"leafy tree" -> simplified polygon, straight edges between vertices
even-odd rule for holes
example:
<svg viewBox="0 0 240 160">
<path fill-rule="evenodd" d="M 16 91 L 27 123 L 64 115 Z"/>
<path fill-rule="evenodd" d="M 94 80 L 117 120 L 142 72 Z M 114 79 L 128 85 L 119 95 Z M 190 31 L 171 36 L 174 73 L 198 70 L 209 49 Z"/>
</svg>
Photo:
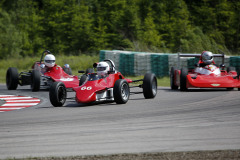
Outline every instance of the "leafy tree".
<svg viewBox="0 0 240 160">
<path fill-rule="evenodd" d="M 73 12 L 71 24 L 71 32 L 69 32 L 69 39 L 71 43 L 71 48 L 68 49 L 72 52 L 74 52 L 77 54 L 79 53 L 88 51 L 90 46 L 93 44 L 93 39 L 94 37 L 92 31 L 93 19 L 91 13 L 89 12 L 89 8 L 85 3 L 85 1 L 81 1 L 81 3 L 75 4 L 72 9 L 73 9 Z"/>
<path fill-rule="evenodd" d="M 161 46 L 161 36 L 160 36 L 158 31 L 156 30 L 156 26 L 154 22 L 154 20 L 151 13 L 151 9 L 149 7 L 149 13 L 148 11 L 147 17 L 145 17 L 142 27 L 142 32 L 140 37 L 142 41 L 148 45 L 148 46 L 159 47 Z"/>
<path fill-rule="evenodd" d="M 218 51 L 218 48 L 216 42 L 212 39 L 203 33 L 203 31 L 198 27 L 196 27 L 192 29 L 186 31 L 186 36 L 184 38 L 180 39 L 181 45 L 181 49 L 185 52 L 191 52 L 200 53 L 205 50 L 209 50 L 215 53 L 219 52 Z"/>
<path fill-rule="evenodd" d="M 158 29 L 161 35 L 163 40 L 162 43 L 162 47 L 166 47 L 173 51 L 174 52 L 181 51 L 181 44 L 180 39 L 186 36 L 186 31 L 191 28 L 190 27 L 189 22 L 190 24 L 189 17 L 189 13 L 187 9 L 187 6 L 183 0 L 174 0 L 172 1 L 164 0 L 160 2 L 154 2 L 153 6 L 155 21 L 158 25 Z"/>
<path fill-rule="evenodd" d="M 176 52 L 180 51 L 185 52 L 198 52 L 202 50 L 211 50 L 215 52 L 220 49 L 228 53 L 240 54 L 240 2 L 233 0 L 220 0 L 216 1 L 206 0 L 155 0 L 151 1 L 147 0 L 104 0 L 23 0 L 0 0 L 0 58 L 7 56 L 31 56 L 40 54 L 42 50 L 49 49 L 54 53 L 67 54 L 96 53 L 101 49 L 121 49 L 126 50 Z"/>
<path fill-rule="evenodd" d="M 22 44 L 22 35 L 19 31 L 17 27 L 13 24 L 11 17 L 12 16 L 5 11 L 1 11 L 0 14 L 0 53 L 0 59 L 4 58 L 5 57 L 17 56 L 22 50 L 21 46 Z"/>
</svg>

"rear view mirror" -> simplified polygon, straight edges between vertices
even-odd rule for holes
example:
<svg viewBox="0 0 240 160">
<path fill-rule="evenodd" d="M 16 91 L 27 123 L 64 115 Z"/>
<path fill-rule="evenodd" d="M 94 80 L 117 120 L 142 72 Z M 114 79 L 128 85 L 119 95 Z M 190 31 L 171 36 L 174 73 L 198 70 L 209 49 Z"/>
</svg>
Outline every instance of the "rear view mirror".
<svg viewBox="0 0 240 160">
<path fill-rule="evenodd" d="M 225 64 L 221 64 L 220 67 L 224 68 L 225 66 Z"/>
<path fill-rule="evenodd" d="M 97 67 L 97 63 L 94 63 L 93 66 L 95 69 Z"/>
</svg>

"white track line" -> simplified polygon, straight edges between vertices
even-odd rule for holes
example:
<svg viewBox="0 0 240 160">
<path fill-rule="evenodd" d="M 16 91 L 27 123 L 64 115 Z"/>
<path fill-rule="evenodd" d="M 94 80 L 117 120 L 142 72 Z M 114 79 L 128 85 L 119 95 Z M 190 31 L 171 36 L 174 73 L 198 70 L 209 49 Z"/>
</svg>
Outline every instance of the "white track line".
<svg viewBox="0 0 240 160">
<path fill-rule="evenodd" d="M 0 108 L 0 110 L 11 110 L 22 109 L 26 107 L 15 107 L 13 108 Z"/>
<path fill-rule="evenodd" d="M 29 99 L 33 97 L 11 97 L 9 98 L 0 98 L 0 99 L 4 100 L 15 99 Z"/>
<path fill-rule="evenodd" d="M 35 99 L 31 100 L 8 100 L 5 102 L 40 102 L 40 100 L 38 99 Z"/>
<path fill-rule="evenodd" d="M 31 106 L 39 104 L 37 103 L 8 103 L 10 104 L 6 103 L 1 106 L 30 106 L 31 104 Z"/>
<path fill-rule="evenodd" d="M 0 97 L 11 97 L 16 95 L 0 95 Z"/>
</svg>

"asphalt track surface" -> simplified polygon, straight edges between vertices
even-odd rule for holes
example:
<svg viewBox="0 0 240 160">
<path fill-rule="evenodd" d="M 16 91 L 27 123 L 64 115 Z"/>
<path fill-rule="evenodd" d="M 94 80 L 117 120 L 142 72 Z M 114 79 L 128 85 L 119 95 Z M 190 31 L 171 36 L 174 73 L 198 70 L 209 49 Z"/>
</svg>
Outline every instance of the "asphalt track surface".
<svg viewBox="0 0 240 160">
<path fill-rule="evenodd" d="M 23 109 L 0 113 L 0 158 L 11 158 L 62 156 L 129 153 L 156 152 L 191 151 L 212 150 L 240 149 L 240 91 L 235 90 L 229 91 L 224 89 L 216 90 L 203 89 L 205 90 L 194 89 L 187 92 L 173 91 L 166 87 L 158 87 L 158 93 L 155 99 L 144 99 L 142 94 L 131 95 L 127 104 L 122 105 L 118 105 L 114 103 L 105 103 L 94 105 L 89 105 L 77 104 L 73 101 L 68 101 L 64 107 L 52 107 L 48 98 L 48 91 L 42 90 L 39 92 L 31 92 L 29 86 L 25 87 L 20 87 L 15 91 L 8 91 L 5 85 L 0 85 L 0 94 L 4 96 L 5 94 L 31 96 L 41 99 L 41 103 L 35 106 Z M 69 93 L 69 96 L 74 96 L 74 93 Z M 5 104 L 1 100 L 0 105 Z"/>
</svg>

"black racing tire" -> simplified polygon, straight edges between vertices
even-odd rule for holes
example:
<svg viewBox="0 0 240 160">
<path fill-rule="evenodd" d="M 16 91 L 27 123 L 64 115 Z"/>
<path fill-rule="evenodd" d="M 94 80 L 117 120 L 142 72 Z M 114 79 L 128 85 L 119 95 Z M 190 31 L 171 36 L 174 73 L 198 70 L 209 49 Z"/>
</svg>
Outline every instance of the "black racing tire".
<svg viewBox="0 0 240 160">
<path fill-rule="evenodd" d="M 240 80 L 240 69 L 238 67 L 237 72 L 237 76 Z"/>
<path fill-rule="evenodd" d="M 180 80 L 180 90 L 182 91 L 186 91 L 187 90 L 186 83 L 187 85 L 187 81 L 188 69 L 187 68 L 183 68 L 181 69 Z"/>
<path fill-rule="evenodd" d="M 177 90 L 178 88 L 177 84 L 176 86 L 175 83 L 174 84 L 175 81 L 173 80 L 177 79 L 175 77 L 175 72 L 176 68 L 175 67 L 171 67 L 170 76 L 170 85 L 172 90 Z"/>
<path fill-rule="evenodd" d="M 236 71 L 236 68 L 234 67 L 227 67 L 227 72 L 234 71 Z"/>
<path fill-rule="evenodd" d="M 40 90 L 40 83 L 41 79 L 40 81 L 41 77 L 40 72 L 37 70 L 32 70 L 31 77 L 31 90 L 34 92 L 36 92 Z"/>
<path fill-rule="evenodd" d="M 237 77 L 240 78 L 240 69 L 238 67 L 237 73 Z M 238 91 L 240 91 L 240 88 L 238 88 Z"/>
<path fill-rule="evenodd" d="M 72 75 L 72 71 L 70 67 L 68 68 L 62 67 L 63 71 L 69 75 Z"/>
<path fill-rule="evenodd" d="M 51 104 L 55 107 L 59 107 L 63 106 L 65 102 L 67 97 L 67 93 L 66 88 L 64 84 L 65 83 L 59 82 L 54 82 L 50 87 L 49 92 L 49 96 Z"/>
<path fill-rule="evenodd" d="M 145 99 L 155 98 L 154 97 L 156 96 L 157 92 L 157 79 L 155 75 L 155 74 L 150 73 L 146 73 L 143 80 L 143 92 Z"/>
<path fill-rule="evenodd" d="M 79 86 L 83 85 L 84 83 L 87 79 L 87 75 L 83 74 L 85 75 L 82 75 L 79 82 Z"/>
<path fill-rule="evenodd" d="M 16 90 L 18 86 L 19 81 L 18 76 L 19 76 L 17 68 L 11 67 L 9 67 L 6 74 L 6 85 L 9 91 L 10 90 Z"/>
<path fill-rule="evenodd" d="M 86 70 L 86 74 L 90 73 L 94 73 L 94 70 L 91 68 L 87 68 Z"/>
<path fill-rule="evenodd" d="M 115 83 L 114 85 L 113 92 L 114 99 L 117 104 L 123 104 L 127 103 L 127 102 L 129 99 L 130 92 L 129 87 L 129 85 L 127 81 L 123 79 L 118 79 Z"/>
</svg>

